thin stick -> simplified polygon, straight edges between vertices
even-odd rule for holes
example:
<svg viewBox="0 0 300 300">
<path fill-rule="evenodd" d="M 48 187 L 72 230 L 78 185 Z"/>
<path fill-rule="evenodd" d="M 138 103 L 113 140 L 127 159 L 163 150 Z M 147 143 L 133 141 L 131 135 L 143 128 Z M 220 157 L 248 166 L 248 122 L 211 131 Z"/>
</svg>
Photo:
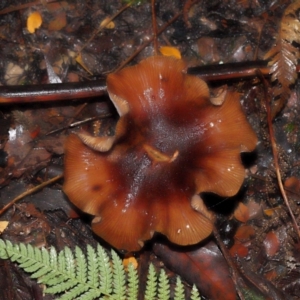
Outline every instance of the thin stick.
<svg viewBox="0 0 300 300">
<path fill-rule="evenodd" d="M 106 84 L 104 80 L 98 80 L 100 81 L 78 82 L 74 82 L 59 84 L 28 85 L 20 86 L 0 86 L 0 104 L 29 103 L 34 102 L 53 101 L 57 101 L 73 99 L 74 100 L 82 98 L 92 97 L 99 96 L 105 94 L 106 90 Z"/>
<path fill-rule="evenodd" d="M 44 182 L 39 185 L 24 192 L 12 200 L 7 204 L 0 210 L 0 215 L 1 215 L 9 208 L 15 203 L 20 200 L 27 196 L 32 194 L 40 190 L 45 187 L 50 185 L 63 178 L 63 174 L 61 174 L 49 180 Z"/>
<path fill-rule="evenodd" d="M 153 36 L 153 41 L 154 51 L 154 55 L 156 55 L 158 54 L 158 50 L 157 33 L 157 25 L 156 21 L 155 4 L 155 0 L 153 0 L 151 1 L 152 15 L 152 20 Z"/>
<path fill-rule="evenodd" d="M 188 14 L 191 7 L 199 1 L 200 0 L 187 0 L 184 5 L 183 10 L 183 18 L 185 23 L 187 27 L 187 28 L 191 28 L 192 26 L 188 19 Z"/>
<path fill-rule="evenodd" d="M 0 11 L 0 15 L 7 14 L 16 11 L 31 7 L 35 5 L 40 5 L 43 3 L 39 0 L 37 1 L 36 1 L 19 5 L 14 6 L 10 6 Z M 47 3 L 58 2 L 60 1 L 54 0 L 47 0 Z"/>
<path fill-rule="evenodd" d="M 296 219 L 292 210 L 289 203 L 285 190 L 283 186 L 278 157 L 278 151 L 275 136 L 273 127 L 272 122 L 271 101 L 271 98 L 269 93 L 268 92 L 268 83 L 262 75 L 263 74 L 259 74 L 263 84 L 264 90 L 264 94 L 266 106 L 267 118 L 268 127 L 269 131 L 271 146 L 272 147 L 273 159 L 275 167 L 279 188 L 280 190 L 286 206 L 292 219 L 294 228 L 298 235 L 299 241 L 300 239 L 300 232 Z"/>
<path fill-rule="evenodd" d="M 90 122 L 97 120 L 102 119 L 109 117 L 113 116 L 112 115 L 111 113 L 107 113 L 96 117 L 92 117 L 79 121 L 72 123 L 68 125 L 51 131 L 45 134 L 47 136 L 48 136 L 55 133 L 62 131 L 69 128 L 73 128 L 84 124 Z"/>
<path fill-rule="evenodd" d="M 259 69 L 261 73 L 265 76 L 270 76 L 270 69 L 267 65 L 267 61 L 248 61 L 244 62 L 240 62 L 221 64 L 207 65 L 192 67 L 187 70 L 188 74 L 194 75 L 200 77 L 206 81 L 232 80 L 238 80 L 253 77 L 257 77 L 257 69 Z"/>
<path fill-rule="evenodd" d="M 245 298 L 241 290 L 246 288 L 246 285 L 244 281 L 241 277 L 237 268 L 228 252 L 228 250 L 225 246 L 220 236 L 218 231 L 214 225 L 213 233 L 217 243 L 220 248 L 222 253 L 230 268 L 231 273 L 231 277 L 236 286 L 236 290 L 241 300 L 245 300 Z"/>
<path fill-rule="evenodd" d="M 122 7 L 122 8 L 111 17 L 107 19 L 107 21 L 98 28 L 92 35 L 88 40 L 81 48 L 78 52 L 78 53 L 82 52 L 85 47 L 92 41 L 99 32 L 119 15 L 125 10 L 132 5 L 132 1 L 130 2 Z"/>
<path fill-rule="evenodd" d="M 75 100 L 90 97 L 94 97 L 102 95 L 106 93 L 106 84 L 105 80 L 99 80 L 95 81 L 75 82 L 70 83 L 38 85 L 8 86 L 0 86 L 0 104 L 28 103 L 45 101 L 50 102 L 50 101 Z M 206 81 L 239 80 L 249 78 L 257 77 L 257 69 L 263 75 L 267 77 L 270 76 L 270 69 L 267 65 L 267 61 L 249 61 L 245 62 L 231 63 L 224 64 L 208 65 L 188 68 L 187 73 L 201 78 Z M 134 57 L 132 56 L 121 65 L 118 69 L 122 68 L 127 63 Z M 297 65 L 296 69 L 299 74 L 300 69 L 300 65 Z M 137 51 L 139 52 L 146 46 L 144 45 Z"/>
<path fill-rule="evenodd" d="M 153 37 L 150 39 L 142 45 L 127 59 L 113 72 L 116 72 L 120 70 L 126 65 L 137 55 L 147 46 L 152 42 L 153 42 Z M 159 35 L 169 26 L 183 13 L 181 12 L 179 12 L 159 30 L 158 29 L 157 36 Z"/>
</svg>

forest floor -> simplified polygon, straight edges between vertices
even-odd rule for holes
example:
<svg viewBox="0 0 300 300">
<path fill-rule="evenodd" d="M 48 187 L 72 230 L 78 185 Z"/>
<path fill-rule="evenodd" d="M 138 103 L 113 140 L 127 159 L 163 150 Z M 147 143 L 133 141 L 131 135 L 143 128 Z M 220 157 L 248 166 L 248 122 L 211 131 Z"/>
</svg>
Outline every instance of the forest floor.
<svg viewBox="0 0 300 300">
<path fill-rule="evenodd" d="M 247 168 L 245 181 L 239 193 L 231 198 L 222 198 L 204 195 L 207 207 L 218 214 L 217 230 L 225 247 L 220 250 L 220 243 L 213 236 L 193 247 L 177 247 L 168 243 L 162 236 L 156 236 L 139 252 L 134 254 L 137 260 L 140 283 L 139 299 L 143 299 L 148 266 L 152 262 L 156 269 L 165 269 L 173 286 L 178 275 L 184 280 L 187 299 L 194 283 L 204 299 L 239 299 L 237 290 L 244 295 L 244 299 L 300 299 L 300 272 L 299 237 L 278 184 L 278 170 L 297 224 L 300 224 L 300 128 L 299 81 L 288 87 L 288 97 L 276 103 L 272 102 L 273 107 L 280 107 L 271 125 L 275 135 L 270 137 L 266 95 L 261 78 L 257 76 L 217 80 L 208 77 L 211 65 L 237 63 L 229 65 L 228 73 L 233 74 L 248 61 L 256 62 L 265 60 L 266 53 L 273 47 L 280 31 L 282 16 L 291 1 L 214 0 L 190 1 L 173 0 L 169 1 L 158 1 L 155 8 L 157 25 L 160 29 L 178 14 L 178 18 L 168 25 L 158 37 L 158 45 L 176 47 L 189 68 L 202 66 L 201 76 L 207 81 L 212 93 L 225 86 L 240 93 L 242 106 L 250 123 L 257 135 L 259 143 L 254 153 L 241 155 Z M 148 0 L 133 4 L 115 17 L 110 25 L 98 30 L 101 23 L 122 9 L 127 4 L 118 0 L 104 1 L 31 1 L 10 0 L 0 2 L 0 86 L 17 85 L 21 86 L 98 80 L 103 83 L 106 75 L 114 71 L 144 44 L 149 44 L 126 64 L 133 65 L 153 54 L 151 4 Z M 63 173 L 64 142 L 71 132 L 77 132 L 82 128 L 101 135 L 106 135 L 112 132 L 118 116 L 107 95 L 87 99 L 26 103 L 0 103 L 0 209 L 16 197 L 27 190 Z M 29 243 L 34 246 L 48 248 L 53 245 L 58 251 L 67 246 L 73 249 L 78 246 L 84 249 L 88 243 L 94 247 L 100 242 L 105 248 L 110 249 L 109 245 L 91 232 L 90 217 L 82 213 L 73 206 L 62 191 L 63 178 L 28 196 L 17 202 L 1 214 L 0 219 L 4 228 L 0 238 L 16 243 Z M 53 295 L 43 295 L 43 287 L 33 280 L 15 264 L 7 260 L 0 260 L 0 300 L 55 299 Z M 42 24 L 31 33 L 28 18 L 35 11 L 42 17 Z M 276 142 L 279 165 L 277 170 L 272 150 L 273 137 Z M 269 76 L 265 76 L 270 92 L 274 84 Z M 75 59 L 81 52 L 81 62 Z M 299 9 L 295 14 L 298 18 Z"/>
</svg>

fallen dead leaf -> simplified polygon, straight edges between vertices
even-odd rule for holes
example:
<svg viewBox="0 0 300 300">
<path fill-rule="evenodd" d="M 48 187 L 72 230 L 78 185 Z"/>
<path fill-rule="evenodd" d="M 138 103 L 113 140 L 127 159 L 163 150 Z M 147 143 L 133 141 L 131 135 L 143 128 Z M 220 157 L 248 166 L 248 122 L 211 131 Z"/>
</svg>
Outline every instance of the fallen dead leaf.
<svg viewBox="0 0 300 300">
<path fill-rule="evenodd" d="M 278 206 L 278 207 L 267 209 L 264 210 L 264 214 L 269 217 L 273 216 L 276 210 L 277 211 L 281 209 L 281 206 Z"/>
<path fill-rule="evenodd" d="M 249 252 L 248 248 L 246 247 L 242 244 L 238 242 L 236 242 L 230 249 L 229 251 L 232 257 L 233 255 L 233 257 L 237 256 L 241 258 L 246 258 Z"/>
<path fill-rule="evenodd" d="M 34 33 L 36 29 L 40 28 L 40 27 L 42 24 L 42 18 L 41 14 L 37 11 L 35 11 L 28 16 L 27 21 L 27 30 L 32 34 Z"/>
<path fill-rule="evenodd" d="M 24 76 L 24 69 L 20 66 L 11 62 L 9 62 L 6 67 L 4 79 L 5 79 L 7 85 L 15 85 L 20 84 L 21 81 Z"/>
<path fill-rule="evenodd" d="M 112 18 L 109 17 L 106 17 L 100 24 L 100 28 L 106 27 L 104 28 L 109 29 L 114 29 L 115 27 L 115 23 L 112 21 L 108 21 Z"/>
<path fill-rule="evenodd" d="M 255 235 L 255 230 L 252 226 L 248 225 L 243 225 L 239 227 L 234 237 L 234 239 L 239 241 L 242 242 L 246 242 L 253 238 Z"/>
<path fill-rule="evenodd" d="M 234 217 L 239 221 L 243 223 L 247 222 L 249 219 L 249 211 L 248 207 L 241 202 L 240 202 L 234 212 Z"/>
<path fill-rule="evenodd" d="M 82 56 L 82 55 L 80 52 L 76 58 L 76 62 L 86 71 L 91 75 L 93 75 L 93 74 L 88 68 L 83 61 Z"/>
<path fill-rule="evenodd" d="M 65 27 L 67 24 L 66 12 L 62 11 L 56 14 L 54 19 L 48 24 L 48 29 L 51 31 L 58 31 Z"/>
<path fill-rule="evenodd" d="M 275 233 L 276 232 L 270 231 L 266 236 L 263 242 L 264 247 L 267 255 L 269 256 L 273 256 L 278 252 L 280 245 L 280 243 L 278 237 Z"/>
<path fill-rule="evenodd" d="M 234 284 L 231 278 L 228 266 L 221 252 L 216 244 L 212 242 L 210 242 L 203 246 L 190 251 L 175 249 L 162 244 L 156 243 L 153 248 L 154 253 L 161 259 L 166 266 L 188 282 L 197 286 L 202 294 L 210 299 L 219 300 L 236 300 L 237 298 Z"/>
<path fill-rule="evenodd" d="M 181 55 L 180 51 L 176 48 L 175 47 L 163 46 L 165 47 L 160 47 L 159 51 L 160 51 L 162 55 L 167 56 L 172 56 L 178 59 L 181 59 Z"/>
<path fill-rule="evenodd" d="M 0 221 L 0 234 L 6 229 L 9 223 L 8 221 Z"/>
</svg>

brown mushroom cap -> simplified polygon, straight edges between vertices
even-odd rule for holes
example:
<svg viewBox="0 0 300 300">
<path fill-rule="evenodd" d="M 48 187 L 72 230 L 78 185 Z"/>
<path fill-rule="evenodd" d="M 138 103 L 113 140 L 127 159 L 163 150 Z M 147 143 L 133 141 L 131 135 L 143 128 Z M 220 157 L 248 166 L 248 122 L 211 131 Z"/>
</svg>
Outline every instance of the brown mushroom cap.
<svg viewBox="0 0 300 300">
<path fill-rule="evenodd" d="M 115 247 L 132 251 L 139 250 L 145 240 L 150 239 L 155 231 L 167 236 L 171 242 L 182 245 L 194 244 L 204 239 L 211 233 L 213 225 L 211 213 L 207 210 L 198 194 L 202 192 L 213 192 L 222 196 L 232 196 L 237 193 L 244 179 L 245 171 L 241 162 L 240 151 L 251 151 L 256 147 L 257 139 L 242 110 L 237 93 L 228 91 L 224 103 L 219 106 L 212 105 L 209 99 L 209 91 L 205 82 L 198 78 L 186 74 L 183 61 L 168 57 L 155 56 L 147 59 L 134 66 L 109 75 L 107 79 L 107 86 L 109 94 L 120 115 L 111 149 L 104 146 L 105 152 L 101 151 L 101 143 L 110 145 L 111 137 L 101 138 L 96 149 L 88 146 L 77 135 L 72 135 L 68 138 L 65 149 L 65 179 L 64 190 L 72 202 L 82 210 L 96 216 L 92 225 L 93 231 Z"/>
</svg>

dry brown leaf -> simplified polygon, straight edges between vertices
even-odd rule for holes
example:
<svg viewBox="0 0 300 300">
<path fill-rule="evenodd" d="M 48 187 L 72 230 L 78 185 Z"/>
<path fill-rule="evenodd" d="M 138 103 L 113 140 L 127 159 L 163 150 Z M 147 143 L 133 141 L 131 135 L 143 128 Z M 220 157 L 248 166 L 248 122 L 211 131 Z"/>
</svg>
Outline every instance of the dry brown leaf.
<svg viewBox="0 0 300 300">
<path fill-rule="evenodd" d="M 181 55 L 180 51 L 176 48 L 175 47 L 163 46 L 162 48 L 161 46 L 159 50 L 163 56 L 170 56 L 174 57 L 178 59 L 181 59 Z"/>
<path fill-rule="evenodd" d="M 60 11 L 62 12 L 57 13 L 55 17 L 48 25 L 48 30 L 53 31 L 58 31 L 65 27 L 67 24 L 67 17 L 65 12 L 64 11 Z"/>
<path fill-rule="evenodd" d="M 77 63 L 86 71 L 91 75 L 93 75 L 93 74 L 85 64 L 82 58 L 82 54 L 80 53 L 79 53 L 75 60 L 76 60 Z"/>
<path fill-rule="evenodd" d="M 115 24 L 113 21 L 112 22 L 110 17 L 106 17 L 100 24 L 100 28 L 104 28 L 105 27 L 107 29 L 113 29 L 115 28 Z"/>
<path fill-rule="evenodd" d="M 266 209 L 263 211 L 265 215 L 269 217 L 273 216 L 275 212 L 281 209 L 281 208 L 279 205 L 278 207 Z"/>
<path fill-rule="evenodd" d="M 0 221 L 0 234 L 6 229 L 9 223 L 8 221 Z"/>
<path fill-rule="evenodd" d="M 41 14 L 37 11 L 36 11 L 32 13 L 28 16 L 27 23 L 27 30 L 32 34 L 34 33 L 36 29 L 37 29 L 41 26 L 42 22 L 42 18 Z"/>
<path fill-rule="evenodd" d="M 234 284 L 230 276 L 228 265 L 217 245 L 212 241 L 199 247 L 184 250 L 172 247 L 165 244 L 155 243 L 153 247 L 154 253 L 161 259 L 165 266 L 174 272 L 189 283 L 195 284 L 201 292 L 201 294 L 209 299 L 220 300 L 236 300 L 237 298 Z"/>
<path fill-rule="evenodd" d="M 280 242 L 278 238 L 278 237 L 275 232 L 271 231 L 266 235 L 266 236 L 263 242 L 264 247 L 267 255 L 272 257 L 273 256 L 278 252 L 280 246 Z"/>
<path fill-rule="evenodd" d="M 250 241 L 255 235 L 255 230 L 252 226 L 248 225 L 243 225 L 239 227 L 234 237 L 234 239 L 242 243 L 245 242 Z"/>
<path fill-rule="evenodd" d="M 279 100 L 275 102 L 272 111 L 273 117 L 284 107 L 291 93 L 290 87 L 295 81 L 297 77 L 297 70 L 296 72 L 297 60 L 299 57 L 299 50 L 291 44 L 294 42 L 300 43 L 300 23 L 297 16 L 297 13 L 300 7 L 300 2 L 297 1 L 288 6 L 282 18 L 275 46 L 267 52 L 264 58 L 270 60 L 268 64 L 271 68 L 270 72 L 272 76 L 271 79 L 273 82 L 278 81 L 273 92 L 275 97 L 279 98 Z"/>
<path fill-rule="evenodd" d="M 299 203 L 300 201 L 300 179 L 294 176 L 290 176 L 292 177 L 287 178 L 284 183 L 284 188 L 289 198 L 290 199 L 295 203 Z"/>
<path fill-rule="evenodd" d="M 234 212 L 234 217 L 239 221 L 244 223 L 248 221 L 249 219 L 249 210 L 247 206 L 240 202 Z"/>
<path fill-rule="evenodd" d="M 295 2 L 291 4 L 286 8 L 281 24 L 281 33 L 280 31 L 281 38 L 286 40 L 290 42 L 291 43 L 294 41 L 300 44 L 300 22 L 298 12 L 299 14 L 300 5 L 300 1 L 295 1 Z"/>
<path fill-rule="evenodd" d="M 230 249 L 229 251 L 231 255 L 231 256 L 235 257 L 237 256 L 241 258 L 247 257 L 249 253 L 249 252 L 248 248 L 239 242 L 236 242 Z"/>
</svg>

